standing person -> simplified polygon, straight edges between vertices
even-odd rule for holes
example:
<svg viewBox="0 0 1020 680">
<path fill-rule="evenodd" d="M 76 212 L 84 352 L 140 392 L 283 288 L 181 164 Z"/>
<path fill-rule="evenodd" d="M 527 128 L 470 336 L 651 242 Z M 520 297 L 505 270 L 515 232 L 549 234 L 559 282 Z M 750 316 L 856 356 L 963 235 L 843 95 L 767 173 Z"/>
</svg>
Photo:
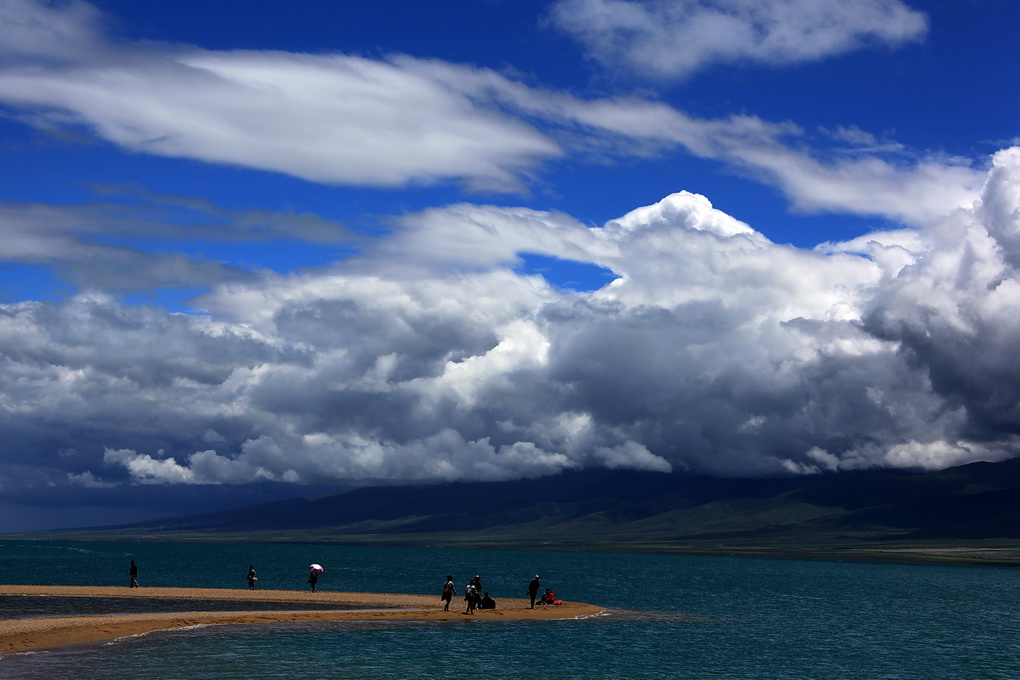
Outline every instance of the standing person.
<svg viewBox="0 0 1020 680">
<path fill-rule="evenodd" d="M 527 590 L 530 600 L 531 609 L 535 609 L 535 603 L 538 592 L 540 588 L 540 580 L 539 575 L 536 574 L 529 584 Z"/>
<path fill-rule="evenodd" d="M 137 566 L 134 560 L 131 560 L 129 569 L 130 585 L 129 587 L 134 588 L 140 587 L 137 580 L 138 571 Z"/>
<path fill-rule="evenodd" d="M 449 611 L 449 608 L 455 588 L 452 576 L 448 575 L 442 591 L 441 600 L 445 602 L 444 611 Z"/>
<path fill-rule="evenodd" d="M 482 592 L 482 588 L 480 576 L 477 573 L 471 581 L 470 584 L 474 586 L 474 587 L 479 594 Z"/>
<path fill-rule="evenodd" d="M 249 569 L 247 575 L 247 579 L 249 590 L 255 590 L 255 582 L 258 580 L 255 569 L 253 565 L 249 565 Z"/>
<path fill-rule="evenodd" d="M 318 576 L 324 572 L 323 567 L 317 563 L 313 563 L 309 565 L 309 574 L 308 583 L 310 584 L 312 593 L 316 592 L 316 585 L 318 578 Z"/>
<path fill-rule="evenodd" d="M 474 585 L 474 579 L 466 586 L 465 593 L 466 609 L 465 614 L 473 614 L 479 599 L 479 595 Z"/>
</svg>

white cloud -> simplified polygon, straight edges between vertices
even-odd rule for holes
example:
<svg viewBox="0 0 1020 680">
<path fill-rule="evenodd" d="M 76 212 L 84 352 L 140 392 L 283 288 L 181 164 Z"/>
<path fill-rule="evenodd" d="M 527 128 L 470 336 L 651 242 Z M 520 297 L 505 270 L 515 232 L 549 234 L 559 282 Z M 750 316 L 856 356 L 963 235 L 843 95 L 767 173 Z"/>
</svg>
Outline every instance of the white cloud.
<svg viewBox="0 0 1020 680">
<path fill-rule="evenodd" d="M 972 209 L 960 211 L 925 233 L 931 248 L 877 291 L 864 311 L 865 327 L 877 337 L 897 343 L 903 356 L 927 377 L 933 390 L 955 413 L 965 415 L 966 427 L 961 427 L 959 441 L 948 439 L 945 446 L 925 447 L 917 443 L 904 450 L 935 460 L 955 460 L 974 451 L 994 449 L 1011 451 L 1020 412 L 1020 367 L 1014 350 L 1020 331 L 1020 321 L 1015 312 L 1020 300 L 1020 280 L 1017 275 L 1015 235 L 1020 219 L 1016 196 L 1020 171 L 1020 156 L 1015 148 L 996 153 L 980 199 Z"/>
<path fill-rule="evenodd" d="M 139 454 L 133 451 L 124 449 L 116 450 L 107 449 L 104 453 L 103 462 L 109 465 L 122 465 L 129 471 L 132 481 L 143 484 L 194 484 L 203 481 L 197 478 L 194 472 L 185 466 L 179 465 L 173 457 L 158 459 L 146 454 Z"/>
<path fill-rule="evenodd" d="M 885 463 L 890 467 L 909 467 L 936 470 L 951 466 L 964 464 L 977 460 L 996 461 L 1011 457 L 1020 441 L 1009 442 L 1004 451 L 995 447 L 989 448 L 979 443 L 971 442 L 956 442 L 939 440 L 925 442 L 911 441 L 889 447 L 885 455 Z"/>
<path fill-rule="evenodd" d="M 665 459 L 652 453 L 642 445 L 636 442 L 629 441 L 621 445 L 613 447 L 600 447 L 595 450 L 594 457 L 609 469 L 633 469 L 660 472 L 672 472 L 672 465 Z"/>
<path fill-rule="evenodd" d="M 824 159 L 810 148 L 807 132 L 795 125 L 771 123 L 752 116 L 736 116 L 712 121 L 696 119 L 669 107 L 648 102 L 633 101 L 574 103 L 560 103 L 575 120 L 605 131 L 639 139 L 654 140 L 657 145 L 679 144 L 696 156 L 724 162 L 780 189 L 797 209 L 806 212 L 841 212 L 884 217 L 913 226 L 930 225 L 957 209 L 971 207 L 978 196 L 985 177 L 983 172 L 972 168 L 962 160 L 934 157 L 915 158 L 883 147 L 881 154 L 872 153 L 870 139 L 860 139 L 856 144 L 829 151 Z"/>
<path fill-rule="evenodd" d="M 87 471 L 79 474 L 67 473 L 67 480 L 73 485 L 79 485 L 87 488 L 100 489 L 108 489 L 115 488 L 117 484 L 110 482 L 104 482 L 90 472 Z"/>
<path fill-rule="evenodd" d="M 771 148 L 735 147 L 730 150 L 734 161 L 753 171 L 763 173 L 789 197 L 795 208 L 807 212 L 843 212 L 886 217 L 905 224 L 920 225 L 937 222 L 956 209 L 972 207 L 984 178 L 981 172 L 961 164 L 942 160 L 923 160 L 910 164 L 893 163 L 877 157 L 843 158 L 826 164 L 806 154 L 777 146 Z"/>
<path fill-rule="evenodd" d="M 520 187 L 519 173 L 561 153 L 556 142 L 453 83 L 429 79 L 413 69 L 414 60 L 373 60 L 341 55 L 318 56 L 272 52 L 213 52 L 195 48 L 114 45 L 97 29 L 94 10 L 80 2 L 49 7 L 30 0 L 11 0 L 4 9 L 14 20 L 0 23 L 0 51 L 12 57 L 0 71 L 0 99 L 63 126 L 73 121 L 105 139 L 135 151 L 281 172 L 317 182 L 377 186 L 398 186 L 416 182 L 459 180 L 478 188 L 505 190 Z M 60 43 L 55 57 L 36 46 Z M 68 32 L 77 36 L 70 43 L 61 43 Z"/>
<path fill-rule="evenodd" d="M 106 41 L 102 33 L 102 16 L 94 6 L 80 0 L 70 0 L 54 11 L 43 12 L 40 3 L 30 0 L 6 0 L 0 7 L 0 52 L 7 60 L 17 60 L 29 58 L 43 58 L 49 61 L 75 60 L 82 52 L 102 53 Z"/>
<path fill-rule="evenodd" d="M 837 135 L 851 146 L 824 161 L 808 148 L 808 134 L 791 123 L 771 123 L 748 115 L 703 121 L 656 101 L 620 98 L 586 99 L 522 83 L 490 70 L 398 55 L 383 58 L 246 51 L 219 52 L 184 46 L 116 43 L 103 34 L 100 14 L 82 2 L 48 6 L 32 0 L 9 0 L 4 7 L 10 21 L 0 23 L 0 48 L 9 58 L 0 65 L 0 102 L 24 111 L 26 121 L 59 129 L 80 128 L 132 151 L 279 172 L 320 183 L 386 187 L 453 182 L 488 191 L 521 191 L 546 162 L 567 154 L 598 153 L 612 157 L 657 155 L 677 149 L 733 166 L 781 189 L 797 209 L 885 216 L 914 225 L 927 223 L 975 199 L 982 176 L 958 161 L 932 158 L 912 159 L 892 140 L 876 146 L 873 134 L 847 126 Z M 667 32 L 684 17 L 726 17 L 761 37 L 751 44 L 764 55 L 780 54 L 789 44 L 808 45 L 812 50 L 845 49 L 866 35 L 886 39 L 911 36 L 924 21 L 893 0 L 735 2 L 732 7 L 691 5 L 687 13 L 662 5 L 586 0 L 594 7 L 637 16 Z M 289 220 L 301 237 L 320 240 L 329 230 Z M 251 216 L 235 215 L 235 229 L 250 223 Z M 52 54 L 36 47 L 60 43 Z"/>
<path fill-rule="evenodd" d="M 986 183 L 980 206 L 980 218 L 1003 251 L 1006 259 L 1015 268 L 1020 269 L 1020 174 L 1015 170 L 1020 163 L 1020 146 L 999 151 L 993 158 L 993 167 Z"/>
<path fill-rule="evenodd" d="M 683 78 L 711 64 L 752 61 L 770 64 L 788 64 L 819 60 L 860 48 L 872 43 L 899 44 L 923 36 L 928 26 L 924 16 L 897 0 L 673 0 L 560 0 L 551 7 L 550 18 L 557 27 L 571 34 L 585 47 L 589 55 L 611 69 L 625 69 L 635 74 L 664 78 Z"/>
</svg>

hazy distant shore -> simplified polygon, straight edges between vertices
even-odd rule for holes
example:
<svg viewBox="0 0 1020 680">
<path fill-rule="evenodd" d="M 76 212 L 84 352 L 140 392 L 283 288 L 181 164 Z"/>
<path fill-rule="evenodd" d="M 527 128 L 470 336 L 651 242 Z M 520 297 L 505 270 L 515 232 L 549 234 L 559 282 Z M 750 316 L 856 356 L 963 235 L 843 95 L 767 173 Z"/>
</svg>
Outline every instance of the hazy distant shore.
<svg viewBox="0 0 1020 680">
<path fill-rule="evenodd" d="M 449 612 L 443 611 L 439 596 L 375 593 L 321 592 L 270 590 L 175 588 L 139 588 L 113 587 L 0 585 L 0 596 L 102 597 L 115 598 L 166 598 L 195 601 L 195 611 L 179 613 L 121 614 L 0 620 L 0 654 L 21 651 L 108 640 L 150 632 L 199 625 L 352 620 L 418 620 L 423 621 L 559 619 L 595 615 L 605 608 L 582 603 L 567 602 L 559 606 L 536 607 L 533 611 L 525 599 L 498 599 L 496 610 L 478 610 L 472 615 L 465 615 L 463 598 L 454 598 Z M 262 602 L 320 603 L 324 605 L 349 605 L 379 609 L 340 610 L 259 611 L 258 604 Z M 248 611 L 225 612 L 202 612 L 202 603 L 206 600 L 250 601 L 253 607 Z"/>
<path fill-rule="evenodd" d="M 779 546 L 726 545 L 713 547 L 689 547 L 681 549 L 655 551 L 676 554 L 757 557 L 765 558 L 893 563 L 904 564 L 913 564 L 1010 567 L 1020 567 L 1020 549 L 1013 547 L 956 546 L 948 547 L 913 547 L 874 545 L 812 547 L 808 546 L 795 547 Z"/>
</svg>

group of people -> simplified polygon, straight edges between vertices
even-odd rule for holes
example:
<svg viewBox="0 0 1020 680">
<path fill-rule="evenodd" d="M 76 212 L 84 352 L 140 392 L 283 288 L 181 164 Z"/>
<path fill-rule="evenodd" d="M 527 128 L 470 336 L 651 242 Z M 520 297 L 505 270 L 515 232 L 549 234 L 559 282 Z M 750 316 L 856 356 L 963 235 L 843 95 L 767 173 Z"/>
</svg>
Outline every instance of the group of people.
<svg viewBox="0 0 1020 680">
<path fill-rule="evenodd" d="M 465 588 L 466 614 L 473 614 L 476 609 L 496 609 L 496 604 L 487 591 L 482 591 L 481 576 L 476 574 Z M 537 605 L 551 605 L 560 603 L 550 589 L 546 588 L 541 598 L 536 602 L 541 585 L 540 579 L 537 574 L 529 583 L 527 590 L 532 610 Z M 441 599 L 444 603 L 444 611 L 448 611 L 456 589 L 452 576 L 448 575 L 443 587 Z M 250 563 L 246 578 L 249 590 L 254 590 L 258 579 L 254 565 Z M 138 568 L 134 560 L 131 560 L 129 569 L 130 587 L 134 588 L 139 586 L 137 578 L 138 574 Z M 316 592 L 318 569 L 310 569 L 309 582 L 312 592 Z"/>
<path fill-rule="evenodd" d="M 473 614 L 476 609 L 496 609 L 496 604 L 487 591 L 483 594 L 480 575 L 475 575 L 465 588 L 466 614 Z M 444 586 L 442 598 L 444 602 L 444 611 L 448 611 L 454 588 L 452 577 L 448 575 Z"/>
<path fill-rule="evenodd" d="M 540 578 L 537 574 L 529 584 L 527 591 L 532 609 L 536 606 L 536 599 L 538 592 L 541 587 Z M 560 604 L 563 602 L 557 600 L 554 593 L 548 588 L 546 588 L 541 598 L 537 603 L 539 605 L 547 605 Z"/>
<path fill-rule="evenodd" d="M 316 592 L 316 588 L 319 574 L 322 568 L 317 565 L 312 565 L 309 570 L 310 571 L 308 581 L 312 593 Z M 255 590 L 255 584 L 258 580 L 258 579 L 254 565 L 249 565 L 249 567 L 246 579 L 250 590 Z"/>
<path fill-rule="evenodd" d="M 476 609 L 496 609 L 496 604 L 487 591 L 483 591 L 480 576 L 476 574 L 469 582 L 465 588 L 464 598 L 466 603 L 466 609 L 464 614 L 473 614 Z M 444 603 L 444 611 L 448 611 L 456 589 L 452 576 L 447 575 L 442 591 L 441 599 Z M 529 596 L 532 610 L 535 606 L 541 584 L 539 575 L 536 575 L 529 583 L 527 590 Z M 562 603 L 557 601 L 553 592 L 547 588 L 537 604 L 542 605 Z"/>
<path fill-rule="evenodd" d="M 317 569 L 318 565 L 313 565 L 310 568 L 310 572 L 308 582 L 313 593 L 316 592 L 316 586 L 321 567 Z M 250 590 L 255 590 L 255 584 L 258 580 L 258 579 L 254 565 L 249 564 L 249 567 L 246 579 Z"/>
<path fill-rule="evenodd" d="M 129 587 L 134 588 L 139 587 L 138 578 L 138 567 L 135 561 L 131 559 L 129 569 Z M 249 590 L 254 590 L 258 579 L 254 565 L 250 563 L 246 578 Z M 314 583 L 313 585 L 313 592 L 314 590 Z"/>
</svg>

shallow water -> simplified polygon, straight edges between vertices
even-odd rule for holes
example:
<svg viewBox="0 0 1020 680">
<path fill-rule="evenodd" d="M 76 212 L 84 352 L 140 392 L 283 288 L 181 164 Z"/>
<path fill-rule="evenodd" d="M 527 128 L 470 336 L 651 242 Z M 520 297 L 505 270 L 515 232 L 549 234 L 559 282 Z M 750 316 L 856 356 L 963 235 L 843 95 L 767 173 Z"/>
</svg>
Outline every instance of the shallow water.
<svg viewBox="0 0 1020 680">
<path fill-rule="evenodd" d="M 14 619 L 42 617 L 173 612 L 211 611 L 215 612 L 248 611 L 255 609 L 273 611 L 302 610 L 353 610 L 370 608 L 342 604 L 289 602 L 257 602 L 226 600 L 204 600 L 160 598 L 76 597 L 34 596 L 0 596 L 0 619 Z"/>
<path fill-rule="evenodd" d="M 477 572 L 494 597 L 523 597 L 527 581 L 536 573 L 564 599 L 600 604 L 616 610 L 607 616 L 553 622 L 459 621 L 449 623 L 343 622 L 208 627 L 134 637 L 107 644 L 0 658 L 0 678 L 439 678 L 464 673 L 490 678 L 635 678 L 861 679 L 1016 678 L 1020 667 L 1020 572 L 1001 568 L 946 567 L 687 556 L 282 545 L 150 544 L 89 544 L 0 542 L 0 580 L 11 582 L 122 585 L 130 558 L 138 561 L 143 585 L 241 587 L 248 563 L 255 563 L 264 587 L 303 589 L 306 564 L 316 561 L 327 567 L 319 589 L 437 593 L 447 572 L 461 585 Z M 30 579 L 9 576 L 45 559 L 52 569 L 21 571 Z"/>
</svg>

